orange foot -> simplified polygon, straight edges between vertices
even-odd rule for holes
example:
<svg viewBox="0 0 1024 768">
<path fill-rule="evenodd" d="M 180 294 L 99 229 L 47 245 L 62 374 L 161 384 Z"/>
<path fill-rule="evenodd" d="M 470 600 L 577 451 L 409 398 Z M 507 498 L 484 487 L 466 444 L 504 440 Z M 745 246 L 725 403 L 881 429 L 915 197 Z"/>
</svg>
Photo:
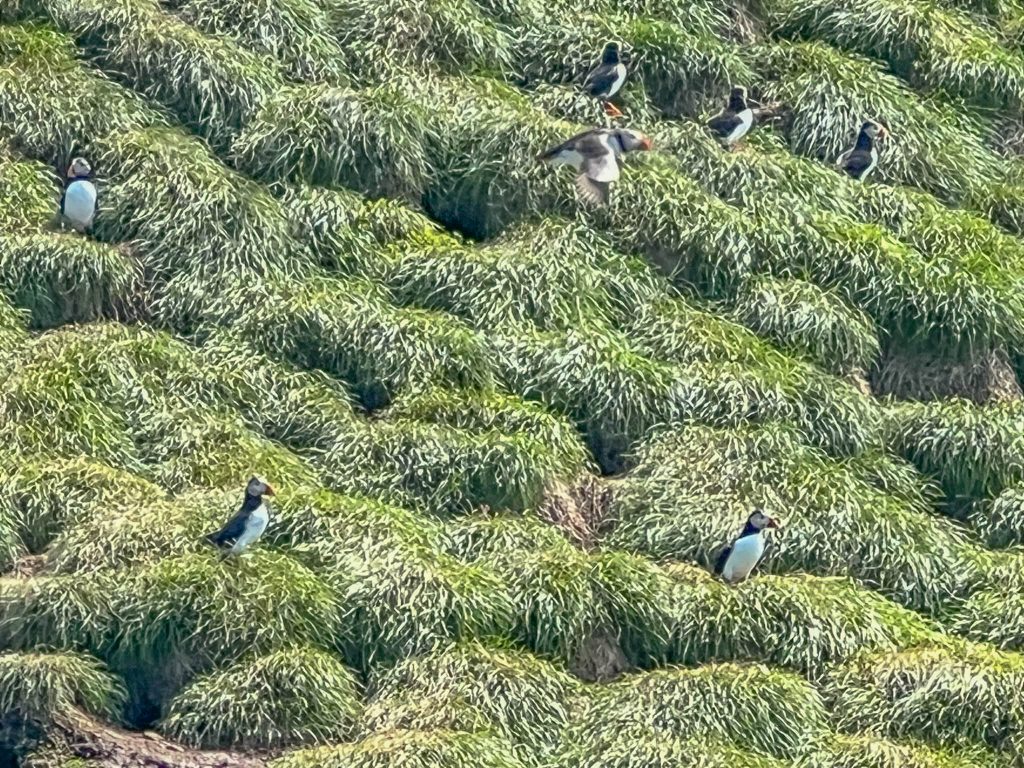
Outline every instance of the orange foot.
<svg viewBox="0 0 1024 768">
<path fill-rule="evenodd" d="M 613 104 L 610 102 L 604 102 L 605 113 L 612 117 L 621 117 L 623 113 Z"/>
</svg>

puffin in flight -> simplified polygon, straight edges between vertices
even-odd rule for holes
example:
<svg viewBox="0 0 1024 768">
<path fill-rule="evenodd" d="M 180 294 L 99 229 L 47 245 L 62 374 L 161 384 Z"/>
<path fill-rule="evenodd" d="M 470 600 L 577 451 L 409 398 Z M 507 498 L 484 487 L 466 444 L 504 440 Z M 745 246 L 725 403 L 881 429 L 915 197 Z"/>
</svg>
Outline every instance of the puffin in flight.
<svg viewBox="0 0 1024 768">
<path fill-rule="evenodd" d="M 262 497 L 275 495 L 273 488 L 263 479 L 254 475 L 248 482 L 242 504 L 238 511 L 218 532 L 207 535 L 204 540 L 219 550 L 222 558 L 231 555 L 239 555 L 262 536 L 269 522 L 270 515 L 268 506 Z"/>
<path fill-rule="evenodd" d="M 884 126 L 873 120 L 866 120 L 861 127 L 854 147 L 841 154 L 837 160 L 836 166 L 857 181 L 865 181 L 878 164 L 878 151 L 875 145 L 875 139 L 883 139 L 889 134 Z"/>
<path fill-rule="evenodd" d="M 82 157 L 75 157 L 67 171 L 67 181 L 60 202 L 60 212 L 63 217 L 77 232 L 84 233 L 91 225 L 96 211 L 97 191 L 91 180 L 91 168 L 88 162 Z"/>
<path fill-rule="evenodd" d="M 760 508 L 755 508 L 750 515 L 743 529 L 737 538 L 722 550 L 717 559 L 714 568 L 714 573 L 728 583 L 733 584 L 746 579 L 762 557 L 765 548 L 764 531 L 770 528 L 778 528 L 779 524 L 775 519 L 767 515 Z"/>
<path fill-rule="evenodd" d="M 627 129 L 592 129 L 576 135 L 561 144 L 549 149 L 537 157 L 538 161 L 556 166 L 565 164 L 570 165 L 579 172 L 576 181 L 576 186 L 584 199 L 599 205 L 607 205 L 609 198 L 611 182 L 616 181 L 620 175 L 618 158 L 631 151 L 652 149 L 652 142 L 648 137 L 638 131 Z"/>
<path fill-rule="evenodd" d="M 627 76 L 627 70 L 625 66 L 620 60 L 619 44 L 615 42 L 607 42 L 602 52 L 601 62 L 589 73 L 582 88 L 590 95 L 602 102 L 606 113 L 613 117 L 619 117 L 623 114 L 610 100 L 622 87 Z"/>
<path fill-rule="evenodd" d="M 747 135 L 754 123 L 754 113 L 747 103 L 747 91 L 745 87 L 739 86 L 733 86 L 726 107 L 717 115 L 708 120 L 707 125 L 711 132 L 726 148 L 731 150 L 741 139 Z"/>
</svg>

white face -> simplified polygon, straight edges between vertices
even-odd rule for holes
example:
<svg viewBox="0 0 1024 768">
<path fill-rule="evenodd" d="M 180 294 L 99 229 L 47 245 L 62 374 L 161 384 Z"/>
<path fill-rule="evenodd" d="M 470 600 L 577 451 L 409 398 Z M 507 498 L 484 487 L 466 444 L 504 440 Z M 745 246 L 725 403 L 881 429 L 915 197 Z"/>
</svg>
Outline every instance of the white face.
<svg viewBox="0 0 1024 768">
<path fill-rule="evenodd" d="M 263 477 L 255 476 L 249 480 L 247 487 L 247 493 L 253 496 L 274 495 L 274 491 L 268 482 Z"/>
<path fill-rule="evenodd" d="M 777 527 L 775 520 L 763 512 L 759 510 L 752 512 L 749 518 L 749 521 L 755 528 L 762 529 L 770 527 Z"/>
<path fill-rule="evenodd" d="M 87 161 L 84 158 L 78 157 L 73 159 L 70 167 L 68 173 L 69 176 L 82 176 L 86 175 L 90 172 L 91 168 Z"/>
</svg>

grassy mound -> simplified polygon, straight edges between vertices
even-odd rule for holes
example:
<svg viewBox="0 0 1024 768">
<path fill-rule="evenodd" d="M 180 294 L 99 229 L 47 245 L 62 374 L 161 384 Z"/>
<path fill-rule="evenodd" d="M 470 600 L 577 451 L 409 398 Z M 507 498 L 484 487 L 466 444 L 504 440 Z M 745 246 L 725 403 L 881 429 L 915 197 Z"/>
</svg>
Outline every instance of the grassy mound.
<svg viewBox="0 0 1024 768">
<path fill-rule="evenodd" d="M 98 757 L 56 725 L 73 707 L 106 724 L 162 732 L 183 762 L 203 762 L 189 749 L 269 750 L 274 768 L 579 768 L 784 768 L 990 768 L 1017 763 L 1024 748 L 1020 668 L 1024 331 L 1024 8 L 1016 0 L 679 2 L 666 0 L 0 0 L 0 763 L 90 767 Z M 652 137 L 653 149 L 624 156 L 607 207 L 582 202 L 569 170 L 536 161 L 542 151 L 594 126 L 629 127 Z M 221 560 L 201 539 L 229 519 L 254 473 L 273 484 L 269 528 L 244 557 Z M 782 520 L 750 580 L 731 586 L 712 576 L 712 564 L 756 505 Z M 77 155 L 89 159 L 99 197 L 94 226 L 84 234 L 54 226 L 66 169 Z M 734 85 L 745 85 L 759 122 L 734 151 L 724 151 L 704 125 Z M 607 41 L 618 41 L 628 72 L 613 119 L 582 86 Z M 834 166 L 868 117 L 889 127 L 869 181 L 852 180 Z"/>
<path fill-rule="evenodd" d="M 521 768 L 524 764 L 516 759 L 509 745 L 503 739 L 483 733 L 477 734 L 439 730 L 427 731 L 398 731 L 373 735 L 358 743 L 296 751 L 272 763 L 273 768 L 311 768 L 316 765 L 325 768 L 384 768 L 398 763 L 413 768 L 432 768 L 436 766 L 473 766 L 477 768 Z"/>
<path fill-rule="evenodd" d="M 896 739 L 909 737 L 932 741 L 937 745 L 987 745 L 996 748 L 1006 745 L 1019 731 L 1022 662 L 1016 654 L 1004 654 L 979 645 L 953 644 L 946 648 L 926 647 L 891 655 L 866 654 L 836 670 L 826 689 L 842 729 L 872 729 Z"/>
<path fill-rule="evenodd" d="M 612 545 L 662 558 L 696 559 L 708 565 L 716 549 L 737 533 L 753 505 L 761 505 L 784 520 L 786 528 L 761 567 L 769 571 L 803 570 L 824 575 L 837 572 L 848 573 L 913 608 L 937 608 L 952 594 L 967 594 L 981 579 L 973 548 L 958 529 L 877 488 L 863 473 L 801 444 L 791 429 L 776 427 L 730 430 L 692 427 L 667 433 L 643 447 L 636 467 L 616 494 L 614 515 L 619 522 L 607 539 Z"/>
<path fill-rule="evenodd" d="M 559 668 L 522 652 L 493 648 L 477 643 L 467 642 L 423 656 L 408 659 L 375 677 L 371 684 L 373 693 L 364 718 L 363 730 L 373 733 L 407 728 L 413 723 L 426 730 L 443 729 L 471 731 L 489 729 L 515 744 L 528 765 L 554 747 L 560 730 L 569 719 L 571 697 L 579 687 L 578 682 Z"/>
<path fill-rule="evenodd" d="M 360 708 L 359 690 L 356 678 L 339 660 L 325 652 L 310 648 L 288 648 L 253 659 L 244 659 L 228 668 L 197 679 L 171 701 L 161 729 L 183 743 L 204 747 L 270 748 L 302 743 L 342 741 L 351 732 Z"/>
<path fill-rule="evenodd" d="M 122 684 L 114 678 L 95 660 L 79 654 L 5 653 L 0 655 L 0 711 L 17 719 L 44 724 L 76 707 L 101 716 L 117 718 L 125 697 Z"/>
</svg>

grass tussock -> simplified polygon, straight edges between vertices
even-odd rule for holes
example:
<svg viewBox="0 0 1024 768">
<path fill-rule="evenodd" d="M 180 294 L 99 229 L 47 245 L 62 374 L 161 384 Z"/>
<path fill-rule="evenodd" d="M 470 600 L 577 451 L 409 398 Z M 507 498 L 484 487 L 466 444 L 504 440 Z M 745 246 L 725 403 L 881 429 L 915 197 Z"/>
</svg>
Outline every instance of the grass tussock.
<svg viewBox="0 0 1024 768">
<path fill-rule="evenodd" d="M 329 483 L 337 490 L 364 493 L 401 503 L 408 498 L 436 513 L 460 513 L 480 505 L 520 511 L 539 505 L 546 491 L 575 479 L 585 467 L 578 456 L 569 459 L 529 434 L 498 429 L 462 429 L 404 419 L 398 419 L 356 429 L 336 442 L 324 457 L 322 464 Z"/>
<path fill-rule="evenodd" d="M 399 301 L 454 313 L 481 330 L 498 329 L 506 325 L 530 322 L 546 330 L 565 329 L 603 322 L 622 324 L 635 310 L 662 295 L 666 287 L 643 261 L 615 253 L 607 239 L 586 227 L 556 218 L 513 228 L 483 248 L 471 248 L 452 240 L 430 237 L 417 238 L 396 247 L 385 270 L 387 283 Z"/>
<path fill-rule="evenodd" d="M 838 297 L 809 283 L 798 281 L 779 281 L 767 279 L 754 282 L 745 287 L 737 303 L 737 312 L 744 324 L 778 344 L 837 374 L 855 370 L 868 370 L 879 355 L 879 342 L 872 323 L 863 313 L 847 305 Z"/>
<path fill-rule="evenodd" d="M 368 409 L 382 408 L 402 392 L 438 383 L 471 388 L 484 387 L 492 382 L 492 364 L 483 338 L 457 319 L 444 314 L 393 306 L 378 287 L 367 281 L 317 278 L 301 282 L 280 282 L 267 286 L 268 300 L 245 308 L 234 324 L 235 331 L 257 349 L 304 368 L 320 369 L 345 380 L 355 397 Z M 225 314 L 237 311 L 234 306 L 224 306 Z"/>
<path fill-rule="evenodd" d="M 141 265 L 128 249 L 93 242 L 70 235 L 32 234 L 28 235 L 5 235 L 0 238 L 0 279 L 12 303 L 27 310 L 32 328 L 46 328 L 72 323 L 90 322 L 103 319 L 132 319 L 144 311 L 144 292 Z"/>
<path fill-rule="evenodd" d="M 302 181 L 321 186 L 347 186 L 372 197 L 384 197 L 417 202 L 428 182 L 430 170 L 425 148 L 428 127 L 420 106 L 403 95 L 401 90 L 391 85 L 356 91 L 333 87 L 304 85 L 280 91 L 265 102 L 234 143 L 232 153 L 238 166 L 252 175 L 273 181 Z"/>
<path fill-rule="evenodd" d="M 660 727 L 635 724 L 599 736 L 595 742 L 568 744 L 560 751 L 555 766 L 562 768 L 585 764 L 594 768 L 715 768 L 728 768 L 735 765 L 742 765 L 748 768 L 780 768 L 788 763 L 766 755 L 737 747 L 720 738 L 681 738 Z"/>
<path fill-rule="evenodd" d="M 163 676 L 172 674 L 178 664 L 183 672 L 208 670 L 213 665 L 229 663 L 253 654 L 263 654 L 297 645 L 329 646 L 335 638 L 339 623 L 339 605 L 335 592 L 317 575 L 286 555 L 258 550 L 240 561 L 219 562 L 207 548 L 198 553 L 164 559 L 152 565 L 135 570 L 121 582 L 110 599 L 121 623 L 111 643 L 111 656 L 119 667 L 144 669 Z"/>
<path fill-rule="evenodd" d="M 332 22 L 350 66 L 362 80 L 372 82 L 396 71 L 427 68 L 443 71 L 482 71 L 496 74 L 510 70 L 513 42 L 507 30 L 487 17 L 473 0 L 386 0 L 370 5 L 353 0 L 334 0 L 331 5 Z"/>
<path fill-rule="evenodd" d="M 517 758 L 506 740 L 486 732 L 470 733 L 443 730 L 423 731 L 412 730 L 380 733 L 354 743 L 295 751 L 271 763 L 271 768 L 386 768 L 398 764 L 412 768 L 430 768 L 441 765 L 457 768 L 524 768 L 524 764 Z"/>
<path fill-rule="evenodd" d="M 559 667 L 520 651 L 487 646 L 476 642 L 464 642 L 421 657 L 410 658 L 375 676 L 371 683 L 373 693 L 363 721 L 364 731 L 371 733 L 416 727 L 426 730 L 445 729 L 464 731 L 490 730 L 509 740 L 522 754 L 524 763 L 531 763 L 554 747 L 559 732 L 569 720 L 571 698 L 580 684 Z"/>
<path fill-rule="evenodd" d="M 347 79 L 344 51 L 332 33 L 330 16 L 322 4 L 313 0 L 290 0 L 286 2 L 240 2 L 236 0 L 222 0 L 210 3 L 192 0 L 180 4 L 179 17 L 212 37 L 230 36 L 242 46 L 256 53 L 268 56 L 280 62 L 286 75 L 295 81 L 328 83 L 334 85 L 344 84 Z"/>
<path fill-rule="evenodd" d="M 1003 649 L 1019 652 L 1024 648 L 1024 632 L 1022 628 L 1021 620 L 1024 615 L 1024 599 L 1020 594 L 1001 584 L 1001 588 L 983 591 L 975 593 L 958 608 L 951 624 L 952 631 L 979 643 L 989 643 Z"/>
<path fill-rule="evenodd" d="M 285 649 L 255 658 L 243 659 L 234 665 L 196 679 L 170 702 L 161 730 L 178 741 L 200 748 L 278 748 L 295 744 L 328 743 L 345 740 L 352 731 L 361 707 L 359 684 L 354 674 L 337 658 L 321 650 L 300 647 Z"/>
<path fill-rule="evenodd" d="M 125 700 L 123 684 L 108 673 L 98 661 L 82 654 L 68 653 L 0 653 L 0 710 L 20 721 L 46 725 L 62 715 L 70 714 L 73 709 L 80 708 L 94 714 L 117 720 Z"/>
<path fill-rule="evenodd" d="M 957 749 L 939 749 L 912 743 L 896 742 L 876 737 L 859 735 L 841 735 L 833 738 L 817 752 L 798 761 L 799 768 L 994 768 L 1000 764 L 999 759 L 995 754 L 979 748 Z"/>
<path fill-rule="evenodd" d="M 43 163 L 7 157 L 0 151 L 0 209 L 3 217 L 4 231 L 10 234 L 23 235 L 39 231 L 53 219 L 56 200 L 56 180 L 52 169 Z"/>
<path fill-rule="evenodd" d="M 992 497 L 1020 481 L 1024 466 L 1024 436 L 1021 407 L 1014 402 L 979 406 L 963 399 L 927 403 L 909 403 L 898 405 L 890 411 L 887 428 L 887 442 L 893 450 L 915 464 L 921 472 L 934 476 L 952 502 Z"/>
<path fill-rule="evenodd" d="M 129 472 L 122 471 L 85 457 L 74 457 L 65 459 L 27 461 L 23 459 L 7 463 L 2 472 L 2 496 L 13 507 L 21 536 L 31 551 L 40 552 L 71 522 L 81 522 L 108 506 L 127 508 L 134 504 L 161 499 L 165 493 L 151 482 Z"/>
<path fill-rule="evenodd" d="M 1024 488 L 1016 485 L 1005 489 L 993 499 L 976 503 L 970 513 L 969 520 L 973 528 L 983 539 L 988 548 L 1001 549 L 1024 544 Z"/>
<path fill-rule="evenodd" d="M 266 98 L 283 84 L 279 66 L 274 62 L 239 45 L 229 38 L 207 35 L 162 8 L 153 0 L 50 0 L 40 3 L 59 29 L 75 37 L 91 54 L 100 67 L 175 114 L 184 123 L 219 147 L 224 148 Z"/>
<path fill-rule="evenodd" d="M 77 57 L 71 40 L 49 27 L 33 24 L 0 26 L 0 120 L 20 148 L 30 155 L 46 162 L 59 162 L 61 166 L 94 137 L 113 131 L 121 132 L 164 123 L 159 111 L 152 108 L 137 94 L 82 64 Z"/>
<path fill-rule="evenodd" d="M 380 253 L 389 243 L 418 234 L 436 235 L 439 227 L 424 215 L 399 202 L 385 199 L 369 200 L 349 190 L 323 188 L 300 185 L 288 187 L 284 196 L 286 211 L 299 239 L 306 242 L 321 266 L 329 272 L 347 275 L 374 274 Z"/>
<path fill-rule="evenodd" d="M 826 710 L 819 693 L 802 678 L 758 665 L 708 664 L 695 669 L 669 668 L 632 676 L 592 693 L 581 702 L 581 709 L 566 737 L 568 743 L 600 744 L 604 739 L 642 723 L 664 730 L 671 737 L 686 739 L 699 736 L 702 740 L 719 739 L 744 749 L 784 759 L 796 757 L 812 747 L 826 732 Z M 766 700 L 774 703 L 770 709 L 763 706 Z"/>
<path fill-rule="evenodd" d="M 709 565 L 716 549 L 735 535 L 754 504 L 782 517 L 786 527 L 759 568 L 769 572 L 805 571 L 822 575 L 844 572 L 911 608 L 936 610 L 952 596 L 967 594 L 981 577 L 972 546 L 957 528 L 879 490 L 859 472 L 802 444 L 791 429 L 771 426 L 730 430 L 690 427 L 666 434 L 645 445 L 639 453 L 637 466 L 616 493 L 612 511 L 618 524 L 607 540 L 614 546 L 660 558 L 687 559 Z"/>
<path fill-rule="evenodd" d="M 895 654 L 866 654 L 837 669 L 828 684 L 826 692 L 841 729 L 871 730 L 894 739 L 922 739 L 938 745 L 987 746 L 996 749 L 1004 748 L 1019 729 L 1022 663 L 1016 655 L 1001 653 L 983 645 L 955 644 L 947 648 L 924 647 Z"/>
</svg>

